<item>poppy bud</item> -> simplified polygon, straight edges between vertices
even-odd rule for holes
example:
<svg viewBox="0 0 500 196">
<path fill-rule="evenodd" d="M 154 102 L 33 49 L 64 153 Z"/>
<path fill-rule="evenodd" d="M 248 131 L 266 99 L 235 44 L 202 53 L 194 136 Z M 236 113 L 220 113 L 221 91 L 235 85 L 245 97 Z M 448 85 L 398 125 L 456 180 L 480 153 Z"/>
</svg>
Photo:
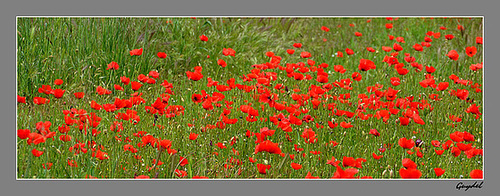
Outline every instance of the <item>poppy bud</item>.
<svg viewBox="0 0 500 196">
<path fill-rule="evenodd" d="M 417 139 L 415 142 L 416 146 L 419 147 L 422 145 L 423 145 L 424 142 L 420 139 Z"/>
</svg>

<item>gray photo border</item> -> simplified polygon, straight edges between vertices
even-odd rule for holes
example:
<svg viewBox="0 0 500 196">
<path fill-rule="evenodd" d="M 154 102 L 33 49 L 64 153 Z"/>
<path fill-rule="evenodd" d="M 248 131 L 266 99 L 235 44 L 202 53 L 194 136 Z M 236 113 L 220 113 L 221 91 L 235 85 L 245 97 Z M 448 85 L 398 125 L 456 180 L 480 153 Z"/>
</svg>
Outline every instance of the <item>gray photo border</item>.
<svg viewBox="0 0 500 196">
<path fill-rule="evenodd" d="M 37 1 L 17 0 L 19 1 L 2 3 L 0 10 L 1 18 L 0 39 L 1 49 L 1 99 L 0 108 L 2 131 L 5 135 L 1 137 L 0 182 L 1 195 L 140 195 L 152 194 L 169 195 L 301 195 L 367 194 L 384 195 L 469 195 L 492 195 L 499 177 L 499 170 L 493 169 L 499 158 L 498 145 L 493 140 L 499 137 L 500 132 L 494 129 L 500 125 L 495 120 L 499 112 L 499 105 L 493 102 L 500 97 L 498 92 L 494 88 L 500 79 L 494 75 L 500 72 L 500 66 L 495 65 L 494 56 L 499 46 L 498 39 L 494 39 L 499 31 L 498 9 L 500 3 L 493 1 L 468 1 L 464 0 L 450 1 L 422 0 L 403 3 L 397 0 L 371 1 L 350 0 L 341 2 L 323 1 L 272 1 L 260 0 L 237 2 L 229 0 L 194 1 L 190 0 L 172 2 L 156 0 L 144 0 L 108 1 L 90 0 L 71 3 L 61 0 L 51 0 Z M 455 190 L 457 183 L 472 184 L 476 180 L 363 180 L 359 181 L 347 180 L 187 180 L 142 180 L 138 181 L 126 180 L 101 180 L 97 181 L 75 180 L 38 180 L 34 181 L 16 180 L 15 168 L 16 154 L 15 132 L 16 112 L 16 16 L 484 16 L 485 65 L 484 90 L 484 122 L 485 152 L 484 163 L 485 178 L 483 188 L 464 191 Z M 491 67 L 488 63 L 491 58 Z"/>
</svg>

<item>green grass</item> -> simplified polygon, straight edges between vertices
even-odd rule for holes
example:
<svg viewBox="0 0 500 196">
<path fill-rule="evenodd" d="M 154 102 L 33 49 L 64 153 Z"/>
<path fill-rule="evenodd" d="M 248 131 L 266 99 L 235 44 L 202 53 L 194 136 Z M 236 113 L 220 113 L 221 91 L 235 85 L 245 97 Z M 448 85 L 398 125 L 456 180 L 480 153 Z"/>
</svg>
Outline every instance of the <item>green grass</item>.
<svg viewBox="0 0 500 196">
<path fill-rule="evenodd" d="M 49 121 L 53 124 L 49 130 L 58 132 L 55 137 L 37 145 L 27 145 L 25 140 L 17 138 L 17 178 L 83 178 L 87 175 L 103 178 L 132 178 L 137 175 L 161 178 L 175 178 L 174 169 L 187 170 L 188 177 L 205 176 L 212 178 L 304 178 L 308 172 L 323 178 L 331 178 L 337 169 L 325 162 L 333 157 L 342 161 L 343 156 L 366 159 L 356 176 L 371 176 L 375 178 L 400 178 L 399 172 L 403 158 L 409 158 L 416 162 L 423 178 L 437 178 L 432 168 L 440 167 L 446 171 L 440 178 L 469 178 L 470 170 L 483 168 L 483 155 L 469 159 L 463 154 L 455 158 L 448 150 L 440 156 L 435 154 L 431 141 L 438 140 L 444 143 L 454 131 L 466 131 L 476 136 L 472 146 L 482 150 L 482 119 L 464 111 L 472 104 L 449 95 L 448 90 L 465 89 L 470 91 L 469 98 L 482 107 L 482 93 L 475 93 L 473 88 L 454 83 L 448 78 L 452 73 L 465 80 L 471 80 L 482 85 L 482 70 L 471 71 L 468 66 L 482 62 L 483 56 L 482 45 L 476 44 L 476 37 L 482 37 L 482 18 L 402 18 L 392 21 L 380 18 L 117 18 L 39 18 L 19 17 L 17 21 L 17 94 L 26 98 L 28 104 L 17 104 L 17 128 L 35 130 L 36 122 Z M 361 72 L 363 79 L 352 83 L 353 90 L 334 88 L 325 94 L 336 96 L 349 93 L 351 105 L 328 99 L 324 103 L 336 103 L 338 109 L 354 112 L 357 107 L 359 93 L 368 94 L 366 87 L 381 84 L 384 90 L 390 87 L 399 91 L 397 98 L 414 96 L 416 101 L 427 100 L 434 109 L 418 110 L 426 125 L 421 125 L 411 122 L 409 126 L 400 126 L 397 120 L 404 109 L 384 123 L 374 117 L 367 120 L 334 116 L 325 108 L 313 109 L 311 103 L 304 106 L 316 120 L 299 126 L 291 125 L 294 131 L 287 134 L 293 140 L 289 143 L 284 132 L 270 121 L 248 123 L 239 107 L 248 101 L 259 111 L 261 119 L 281 113 L 251 97 L 257 92 L 246 93 L 237 89 L 224 92 L 225 100 L 234 102 L 229 117 L 238 119 L 237 123 L 222 129 L 212 129 L 202 132 L 201 127 L 216 124 L 223 109 L 218 107 L 209 112 L 191 101 L 191 95 L 205 90 L 209 95 L 217 89 L 206 86 L 208 77 L 225 85 L 228 79 L 234 78 L 237 84 L 253 85 L 257 82 L 245 82 L 239 77 L 251 73 L 252 65 L 269 62 L 266 51 L 271 51 L 282 58 L 280 66 L 307 61 L 299 56 L 302 51 L 309 51 L 316 64 L 328 63 L 329 83 L 350 77 L 353 72 Z M 136 110 L 141 120 L 137 125 L 113 118 L 118 112 L 125 113 L 125 108 L 112 113 L 90 109 L 92 99 L 101 104 L 114 103 L 115 98 L 128 99 L 134 90 L 120 83 L 120 77 L 125 76 L 136 82 L 139 74 L 147 75 L 152 70 L 158 71 L 160 76 L 156 84 L 144 84 L 139 91 L 146 102 L 130 109 Z M 68 142 L 61 142 L 57 128 L 65 123 L 63 111 L 72 108 L 83 109 L 97 114 L 102 120 L 96 129 L 102 132 L 96 138 L 73 127 L 69 133 L 74 138 Z M 279 103 L 297 104 L 292 98 L 293 89 L 301 89 L 297 94 L 307 94 L 310 85 L 323 85 L 315 81 L 317 73 L 309 72 L 313 79 L 300 81 L 288 78 L 284 70 L 261 70 L 277 73 L 279 79 L 271 82 L 270 92 L 279 94 Z M 166 80 L 174 85 L 168 105 L 183 105 L 185 113 L 172 118 L 159 117 L 156 123 L 164 128 L 153 125 L 155 117 L 144 110 L 166 91 L 160 84 Z M 246 138 L 246 129 L 257 133 L 263 126 L 277 131 L 269 140 L 279 143 L 285 157 L 261 152 L 255 155 L 255 137 Z M 402 77 L 394 69 L 382 61 L 390 53 L 382 51 L 381 46 L 394 46 L 395 40 L 389 40 L 388 35 L 404 37 L 403 49 L 397 57 L 410 72 Z M 172 147 L 179 152 L 172 157 L 151 147 L 137 148 L 142 139 L 132 135 L 139 131 L 146 131 L 154 137 L 171 140 Z M 85 142 L 94 141 L 104 148 L 110 159 L 102 160 L 92 157 L 90 147 L 87 153 L 75 155 L 68 149 L 76 144 L 76 140 Z M 435 82 L 450 82 L 449 89 L 439 92 L 431 88 L 422 88 L 419 84 L 425 77 L 425 66 L 435 66 Z M 407 153 L 397 143 L 403 137 L 423 140 L 423 159 Z M 413 44 L 423 42 L 428 31 L 441 32 L 441 38 L 432 38 L 432 46 L 419 53 L 413 49 Z M 66 90 L 65 95 L 59 99 L 38 92 L 39 87 L 47 85 Z M 308 145 L 300 135 L 307 126 L 317 133 L 318 142 Z M 195 66 L 203 67 L 203 79 L 195 82 L 186 78 L 186 71 L 193 71 Z M 364 72 L 358 70 L 359 59 L 369 59 L 376 63 L 377 69 Z M 124 141 L 118 142 L 114 139 L 120 135 L 123 141 L 127 136 L 139 151 L 135 154 L 123 151 Z M 408 53 L 424 66 L 423 72 L 416 72 L 403 58 Z M 333 119 L 337 122 L 350 122 L 355 126 L 348 129 L 337 127 L 330 130 L 326 122 Z M 256 164 L 266 162 L 272 166 L 267 174 L 258 174 Z M 33 105 L 33 97 L 48 97 L 51 103 L 44 105 Z M 124 130 L 119 133 L 109 130 L 114 121 L 123 122 Z M 224 165 L 231 158 L 238 159 L 243 163 L 225 170 Z M 451 50 L 457 50 L 460 56 L 459 61 L 452 61 L 445 55 Z M 112 90 L 112 95 L 96 95 L 97 85 Z M 476 46 L 479 52 L 471 58 L 466 55 L 465 48 L 469 46 Z M 451 113 L 464 119 L 454 127 L 449 126 Z M 304 44 L 292 56 L 285 52 L 298 42 Z M 283 94 L 271 87 L 280 82 L 290 91 Z M 233 48 L 236 52 L 235 57 L 222 55 L 222 48 Z M 144 48 L 142 56 L 129 56 L 129 50 Z M 390 84 L 390 77 L 401 77 L 401 85 L 395 87 Z M 348 72 L 341 74 L 333 71 L 333 65 L 342 65 Z M 106 70 L 107 64 L 116 61 L 121 67 L 117 70 Z M 157 157 L 165 164 L 147 171 Z M 33 148 L 45 151 L 41 157 L 35 157 L 30 153 Z M 189 165 L 179 166 L 179 156 L 188 157 Z M 389 142 L 395 145 L 383 153 L 377 150 Z M 73 96 L 73 92 L 85 92 L 85 97 L 79 101 Z M 290 166 L 291 162 L 300 163 L 304 168 L 295 171 Z M 41 163 L 53 162 L 52 170 L 44 170 Z M 200 134 L 195 142 L 188 139 L 190 132 Z M 224 68 L 216 64 L 218 59 L 226 60 L 228 66 Z M 76 160 L 78 167 L 68 167 L 67 159 Z M 380 138 L 367 133 L 373 128 L 380 132 Z M 167 52 L 166 60 L 156 57 L 157 52 Z M 114 90 L 113 84 L 123 85 L 125 92 Z M 54 79 L 63 79 L 62 87 L 53 85 Z M 429 95 L 439 94 L 440 101 L 429 100 Z M 225 142 L 227 149 L 218 149 L 216 142 Z M 299 153 L 294 151 L 294 143 L 306 150 Z M 372 159 L 372 152 L 385 156 L 379 160 Z M 355 55 L 346 55 L 345 48 L 354 49 Z M 445 34 L 454 34 L 454 40 L 444 40 Z M 330 141 L 338 141 L 337 147 L 324 145 Z M 204 34 L 209 38 L 207 42 L 200 41 L 199 36 Z M 394 23 L 394 28 L 386 30 L 385 23 Z M 343 51 L 344 57 L 332 57 L 338 51 Z M 368 52 L 365 47 L 374 47 L 378 52 Z M 330 32 L 321 31 L 321 26 L 329 26 Z M 465 26 L 463 33 L 456 28 L 458 24 Z M 366 114 L 376 114 L 374 110 L 367 109 Z M 310 154 L 312 150 L 321 151 L 319 155 Z M 355 37 L 354 32 L 362 32 L 362 37 Z M 321 123 L 325 128 L 316 128 L 315 123 Z M 258 160 L 254 163 L 249 162 L 249 156 Z M 288 154 L 295 154 L 295 160 L 291 160 Z M 231 138 L 238 138 L 230 147 Z M 233 154 L 232 148 L 239 151 L 239 155 Z M 265 105 L 265 111 L 260 111 L 260 105 Z M 142 156 L 140 160 L 135 159 L 134 155 Z"/>
</svg>

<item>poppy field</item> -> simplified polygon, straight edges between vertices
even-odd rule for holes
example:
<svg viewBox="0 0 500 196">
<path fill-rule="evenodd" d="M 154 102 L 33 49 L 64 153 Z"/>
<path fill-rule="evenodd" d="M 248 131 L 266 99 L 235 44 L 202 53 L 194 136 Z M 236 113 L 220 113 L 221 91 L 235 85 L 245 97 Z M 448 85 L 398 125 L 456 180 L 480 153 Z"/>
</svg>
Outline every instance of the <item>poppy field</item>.
<svg viewBox="0 0 500 196">
<path fill-rule="evenodd" d="M 483 178 L 483 17 L 296 17 L 225 17 L 17 17 L 17 179 L 340 179 L 436 179 Z"/>
</svg>

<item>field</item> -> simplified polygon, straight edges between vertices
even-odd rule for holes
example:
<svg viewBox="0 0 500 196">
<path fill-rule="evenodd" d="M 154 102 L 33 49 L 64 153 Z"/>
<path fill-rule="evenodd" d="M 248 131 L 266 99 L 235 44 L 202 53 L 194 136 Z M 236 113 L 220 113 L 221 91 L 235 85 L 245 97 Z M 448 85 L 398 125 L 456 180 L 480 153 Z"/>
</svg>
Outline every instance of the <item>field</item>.
<svg viewBox="0 0 500 196">
<path fill-rule="evenodd" d="M 205 178 L 244 179 L 364 178 L 383 179 L 417 178 L 428 179 L 483 178 L 483 18 L 376 17 L 324 18 L 206 18 L 202 17 L 172 18 L 56 18 L 18 17 L 17 26 L 17 179 L 78 179 L 85 178 L 130 179 L 136 178 L 179 179 Z"/>
</svg>

